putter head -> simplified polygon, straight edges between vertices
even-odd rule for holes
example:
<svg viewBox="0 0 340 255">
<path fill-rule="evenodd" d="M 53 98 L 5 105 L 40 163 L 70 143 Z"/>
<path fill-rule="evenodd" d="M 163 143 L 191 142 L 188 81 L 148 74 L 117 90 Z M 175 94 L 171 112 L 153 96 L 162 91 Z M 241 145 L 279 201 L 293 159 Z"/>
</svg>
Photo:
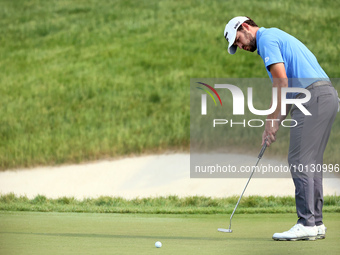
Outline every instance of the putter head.
<svg viewBox="0 0 340 255">
<path fill-rule="evenodd" d="M 232 233 L 232 230 L 230 229 L 218 228 L 218 231 L 228 233 Z"/>
</svg>

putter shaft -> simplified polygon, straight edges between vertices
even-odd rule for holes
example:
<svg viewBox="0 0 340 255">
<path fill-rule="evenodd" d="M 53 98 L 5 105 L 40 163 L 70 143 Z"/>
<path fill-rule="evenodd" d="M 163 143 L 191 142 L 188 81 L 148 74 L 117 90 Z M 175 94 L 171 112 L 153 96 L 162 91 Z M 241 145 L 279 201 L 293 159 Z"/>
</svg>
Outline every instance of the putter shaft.
<svg viewBox="0 0 340 255">
<path fill-rule="evenodd" d="M 230 219 L 230 223 L 229 228 L 230 232 L 232 232 L 231 228 L 231 224 L 233 216 L 237 208 L 244 193 L 254 173 L 254 171 L 256 168 L 266 149 L 267 145 L 267 139 L 266 139 L 258 156 L 258 159 L 255 165 L 256 166 L 253 166 L 251 174 L 248 180 L 244 189 L 241 194 L 235 207 L 231 215 Z"/>
</svg>

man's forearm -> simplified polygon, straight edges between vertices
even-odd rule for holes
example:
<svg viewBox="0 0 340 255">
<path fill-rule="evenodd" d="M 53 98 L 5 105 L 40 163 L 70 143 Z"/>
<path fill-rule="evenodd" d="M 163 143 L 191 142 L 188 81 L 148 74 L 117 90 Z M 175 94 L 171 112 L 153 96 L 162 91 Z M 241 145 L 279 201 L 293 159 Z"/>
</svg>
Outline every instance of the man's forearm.
<svg viewBox="0 0 340 255">
<path fill-rule="evenodd" d="M 290 111 L 292 105 L 290 104 L 288 105 L 287 103 L 286 108 L 286 115 L 282 115 L 280 114 L 279 118 L 278 118 L 280 122 L 280 123 L 284 120 L 285 120 Z"/>
<path fill-rule="evenodd" d="M 281 79 L 274 79 L 273 84 L 273 88 L 276 88 L 277 90 L 277 99 L 276 97 L 277 106 L 274 112 L 268 115 L 267 118 L 268 119 L 279 119 L 280 121 L 280 122 L 285 119 L 289 111 L 290 107 L 289 105 L 289 109 L 287 104 L 286 111 L 287 114 L 285 116 L 281 115 L 282 111 L 281 110 L 281 88 L 288 87 L 288 81 L 287 79 L 283 79 L 279 78 Z"/>
</svg>

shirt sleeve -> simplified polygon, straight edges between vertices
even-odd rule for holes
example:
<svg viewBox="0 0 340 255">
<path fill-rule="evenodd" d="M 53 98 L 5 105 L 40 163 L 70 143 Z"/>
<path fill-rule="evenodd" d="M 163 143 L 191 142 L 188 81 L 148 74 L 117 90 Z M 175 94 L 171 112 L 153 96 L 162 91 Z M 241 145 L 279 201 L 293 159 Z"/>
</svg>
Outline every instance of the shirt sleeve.
<svg viewBox="0 0 340 255">
<path fill-rule="evenodd" d="M 263 35 L 259 44 L 259 47 L 260 55 L 264 62 L 266 68 L 268 72 L 270 72 L 269 71 L 268 67 L 273 64 L 278 63 L 284 63 L 280 48 L 279 43 L 275 36 L 267 35 Z"/>
</svg>

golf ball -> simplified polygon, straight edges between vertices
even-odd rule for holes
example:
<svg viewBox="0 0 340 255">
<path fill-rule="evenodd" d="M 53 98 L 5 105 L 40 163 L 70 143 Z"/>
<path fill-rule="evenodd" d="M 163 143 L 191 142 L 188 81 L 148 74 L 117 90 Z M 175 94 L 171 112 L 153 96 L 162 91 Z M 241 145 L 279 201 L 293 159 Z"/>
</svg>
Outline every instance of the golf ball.
<svg viewBox="0 0 340 255">
<path fill-rule="evenodd" d="M 158 240 L 155 244 L 156 248 L 161 248 L 162 247 L 162 243 L 159 241 Z"/>
</svg>

